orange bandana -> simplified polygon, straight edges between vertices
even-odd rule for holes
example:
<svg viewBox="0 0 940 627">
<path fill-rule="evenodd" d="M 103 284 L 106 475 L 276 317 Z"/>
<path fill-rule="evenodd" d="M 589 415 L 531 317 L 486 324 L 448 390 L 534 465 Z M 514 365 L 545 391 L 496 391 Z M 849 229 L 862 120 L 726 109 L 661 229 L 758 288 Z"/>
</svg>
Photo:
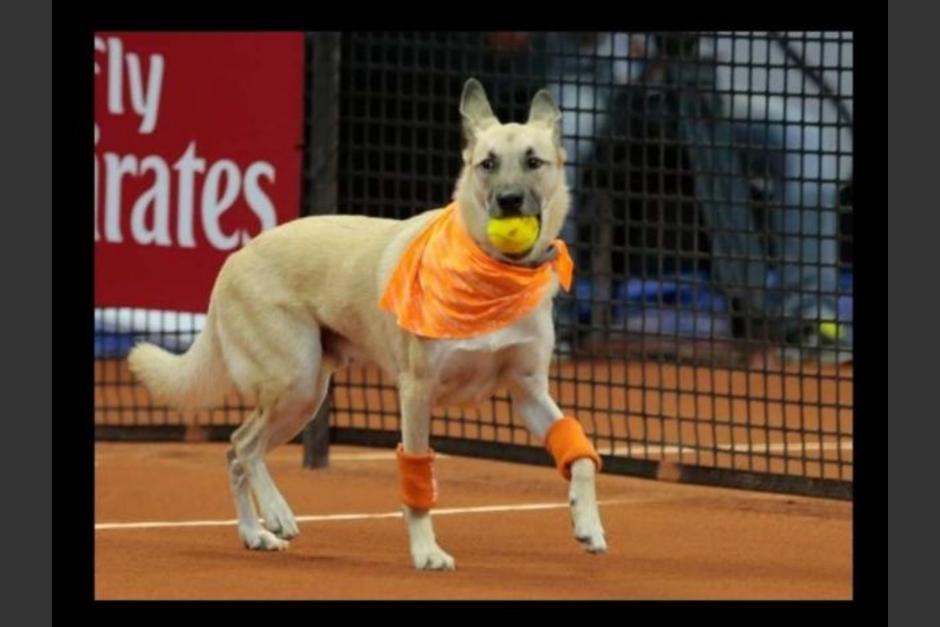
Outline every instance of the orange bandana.
<svg viewBox="0 0 940 627">
<path fill-rule="evenodd" d="M 392 273 L 379 304 L 381 309 L 394 314 L 400 327 L 417 335 L 439 339 L 453 339 L 474 337 L 505 327 L 523 318 L 539 304 L 550 283 L 553 271 L 558 273 L 560 284 L 567 292 L 570 288 L 573 270 L 573 262 L 563 241 L 557 238 L 553 243 L 557 251 L 556 259 L 533 268 L 501 262 L 488 255 L 472 238 L 463 225 L 456 203 L 452 203 L 429 223 L 408 246 Z"/>
</svg>

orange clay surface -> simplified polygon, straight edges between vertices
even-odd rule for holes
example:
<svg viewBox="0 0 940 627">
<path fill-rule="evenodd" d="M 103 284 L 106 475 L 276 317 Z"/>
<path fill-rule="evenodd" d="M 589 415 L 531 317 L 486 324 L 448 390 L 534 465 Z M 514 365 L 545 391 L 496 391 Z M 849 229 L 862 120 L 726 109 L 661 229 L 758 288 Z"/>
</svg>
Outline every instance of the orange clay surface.
<svg viewBox="0 0 940 627">
<path fill-rule="evenodd" d="M 606 555 L 586 555 L 571 535 L 564 480 L 551 468 L 441 456 L 436 467 L 441 493 L 435 521 L 438 540 L 457 560 L 456 572 L 417 572 L 411 566 L 404 523 L 397 517 L 329 519 L 337 514 L 397 514 L 399 506 L 394 451 L 333 446 L 329 470 L 302 470 L 300 446 L 286 445 L 268 455 L 270 471 L 296 515 L 315 518 L 300 522 L 301 534 L 284 553 L 262 553 L 245 550 L 238 539 L 224 460 L 225 445 L 212 443 L 147 444 L 99 442 L 96 446 L 96 524 L 204 521 L 207 525 L 95 529 L 95 586 L 98 599 L 849 599 L 852 595 L 852 503 L 685 485 L 607 475 L 598 477 L 598 492 L 610 550 Z M 530 504 L 559 505 L 549 509 L 521 509 Z M 497 511 L 479 511 L 491 506 L 505 506 Z"/>
</svg>

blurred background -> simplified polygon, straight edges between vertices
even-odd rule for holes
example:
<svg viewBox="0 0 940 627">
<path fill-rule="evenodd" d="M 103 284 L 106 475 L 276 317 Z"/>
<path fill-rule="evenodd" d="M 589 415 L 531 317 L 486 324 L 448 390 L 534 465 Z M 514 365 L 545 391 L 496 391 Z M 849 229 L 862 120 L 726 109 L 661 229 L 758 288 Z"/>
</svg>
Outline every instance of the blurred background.
<svg viewBox="0 0 940 627">
<path fill-rule="evenodd" d="M 532 95 L 546 87 L 561 106 L 572 210 L 563 234 L 576 259 L 575 288 L 555 301 L 556 343 L 551 390 L 563 409 L 581 419 L 611 472 L 655 476 L 658 462 L 675 462 L 693 481 L 850 498 L 852 473 L 852 33 L 842 32 L 348 32 L 252 34 L 101 33 L 96 40 L 96 425 L 98 439 L 224 438 L 249 410 L 235 396 L 187 424 L 174 410 L 154 405 L 130 375 L 123 360 L 130 345 L 143 338 L 183 351 L 203 324 L 212 279 L 226 255 L 262 229 L 304 215 L 339 213 L 402 218 L 448 204 L 461 163 L 459 96 L 467 77 L 480 79 L 500 120 L 525 122 Z M 398 411 L 395 387 L 373 368 L 357 368 L 337 376 L 314 439 L 392 447 L 398 440 Z M 507 397 L 497 397 L 476 411 L 449 411 L 434 418 L 432 444 L 440 451 L 540 463 L 543 452 L 512 414 Z"/>
</svg>

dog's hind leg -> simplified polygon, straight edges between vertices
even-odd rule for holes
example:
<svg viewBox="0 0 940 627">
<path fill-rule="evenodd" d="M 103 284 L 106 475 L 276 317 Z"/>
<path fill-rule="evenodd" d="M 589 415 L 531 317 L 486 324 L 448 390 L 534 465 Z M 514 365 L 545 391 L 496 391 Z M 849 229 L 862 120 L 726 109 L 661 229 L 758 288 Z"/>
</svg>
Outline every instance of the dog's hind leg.
<svg viewBox="0 0 940 627">
<path fill-rule="evenodd" d="M 313 382 L 306 380 L 286 386 L 277 396 L 277 400 L 266 404 L 267 408 L 260 411 L 233 434 L 232 439 L 235 464 L 242 469 L 262 516 L 265 534 L 272 533 L 282 541 L 291 539 L 299 534 L 299 529 L 292 511 L 275 484 L 265 463 L 264 456 L 267 452 L 293 438 L 313 417 L 326 395 L 330 376 L 324 369 Z M 257 542 L 246 541 L 250 548 L 269 549 L 267 538 Z M 238 502 L 240 521 L 243 511 L 247 512 L 243 503 Z M 257 529 L 250 525 L 248 535 L 257 536 Z M 272 548 L 282 548 L 278 542 Z"/>
<path fill-rule="evenodd" d="M 402 417 L 402 443 L 403 453 L 413 459 L 418 459 L 429 452 L 430 418 L 430 395 L 425 382 L 405 374 L 399 383 Z M 431 520 L 430 509 L 403 504 L 403 512 L 409 536 L 411 554 L 415 568 L 423 570 L 453 570 L 455 566 L 454 558 L 444 551 L 437 543 Z"/>
<path fill-rule="evenodd" d="M 327 394 L 331 374 L 322 367 L 310 393 L 305 393 L 300 400 L 295 400 L 292 406 L 285 407 L 272 416 L 267 425 L 264 440 L 266 444 L 265 453 L 291 440 L 315 417 Z M 268 470 L 262 454 L 252 457 L 252 485 L 264 522 L 265 527 L 283 539 L 289 540 L 299 535 L 299 529 L 292 511 L 287 502 L 276 486 Z"/>
<path fill-rule="evenodd" d="M 283 496 L 277 488 L 264 461 L 264 455 L 273 448 L 291 439 L 314 416 L 326 393 L 329 379 L 329 370 L 324 367 L 319 329 L 305 321 L 300 325 L 286 316 L 254 326 L 252 339 L 265 338 L 264 342 L 249 344 L 240 336 L 228 344 L 233 354 L 238 341 L 242 363 L 264 364 L 265 370 L 244 370 L 251 373 L 251 380 L 243 380 L 242 389 L 252 389 L 259 408 L 232 436 L 230 471 L 239 517 L 239 531 L 245 544 L 253 549 L 273 550 L 285 548 L 288 540 L 300 533 L 295 518 Z M 252 496 L 264 521 L 264 526 L 250 507 Z"/>
<path fill-rule="evenodd" d="M 247 471 L 242 457 L 237 454 L 234 444 L 237 434 L 241 434 L 239 440 L 245 440 L 248 431 L 257 431 L 258 425 L 262 418 L 260 410 L 256 410 L 252 415 L 232 436 L 233 446 L 226 452 L 231 490 L 234 498 L 238 517 L 238 529 L 239 535 L 246 547 L 253 550 L 285 550 L 289 543 L 279 538 L 273 533 L 262 526 L 252 501 L 252 492 Z"/>
</svg>

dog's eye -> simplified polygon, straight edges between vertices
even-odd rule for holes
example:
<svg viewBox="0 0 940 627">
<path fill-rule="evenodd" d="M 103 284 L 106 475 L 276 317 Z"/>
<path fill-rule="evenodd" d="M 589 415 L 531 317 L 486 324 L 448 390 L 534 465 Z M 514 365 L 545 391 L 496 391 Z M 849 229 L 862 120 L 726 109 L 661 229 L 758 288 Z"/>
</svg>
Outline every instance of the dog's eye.
<svg viewBox="0 0 940 627">
<path fill-rule="evenodd" d="M 537 169 L 543 165 L 544 161 L 536 157 L 527 157 L 526 164 L 528 168 L 533 170 Z"/>
<path fill-rule="evenodd" d="M 482 169 L 486 171 L 491 171 L 495 169 L 496 165 L 495 159 L 491 157 L 488 157 L 479 164 Z"/>
</svg>

